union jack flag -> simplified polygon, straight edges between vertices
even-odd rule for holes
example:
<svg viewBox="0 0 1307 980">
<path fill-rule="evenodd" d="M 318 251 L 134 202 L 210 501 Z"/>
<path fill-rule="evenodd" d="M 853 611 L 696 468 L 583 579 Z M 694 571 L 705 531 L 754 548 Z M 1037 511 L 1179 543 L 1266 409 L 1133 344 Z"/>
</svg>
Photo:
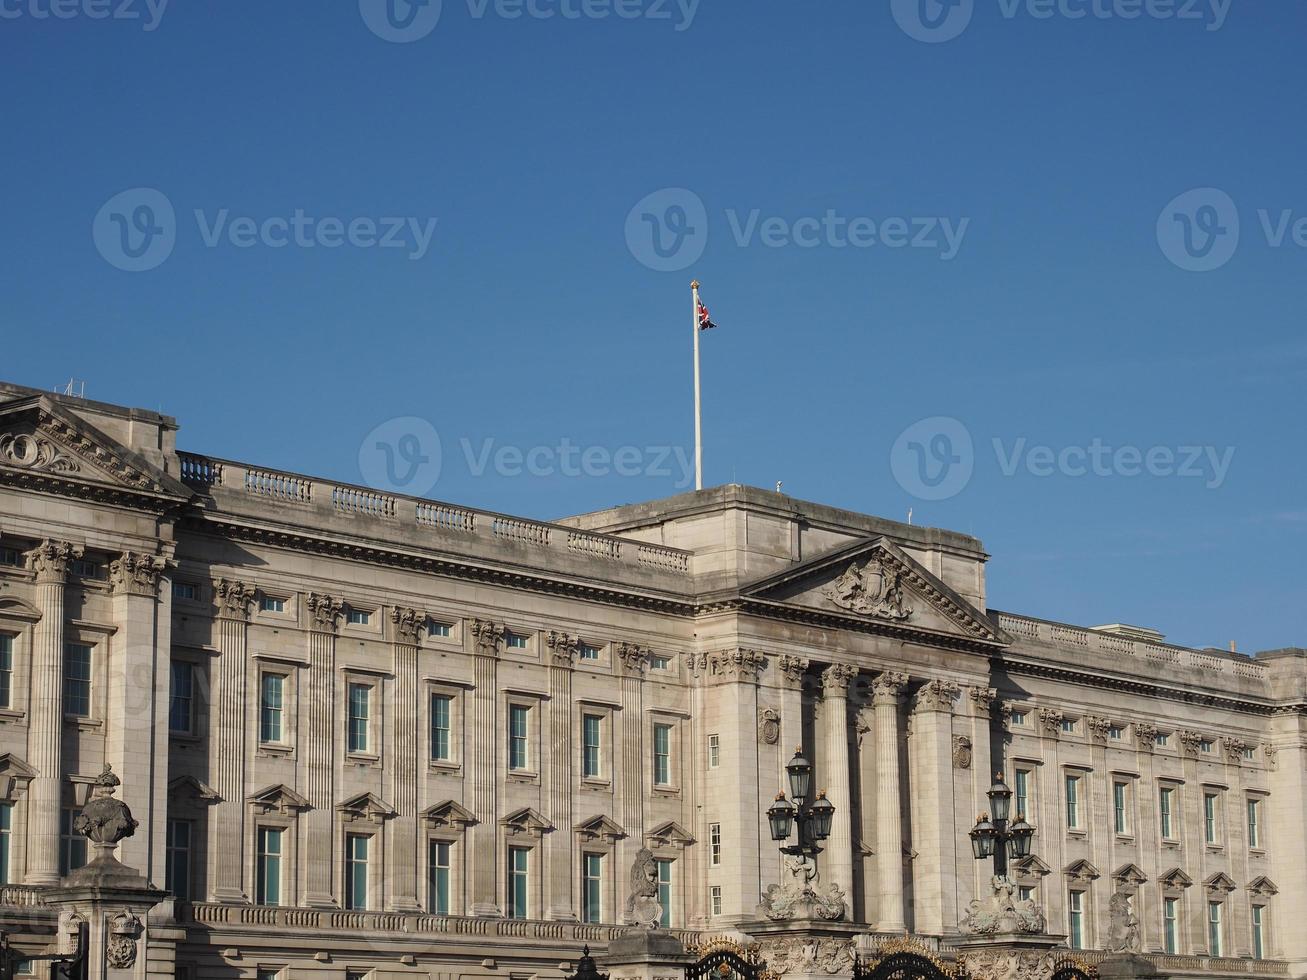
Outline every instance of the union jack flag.
<svg viewBox="0 0 1307 980">
<path fill-rule="evenodd" d="M 698 305 L 698 317 L 699 329 L 702 331 L 716 328 L 717 325 L 711 320 L 708 308 L 701 301 Z"/>
</svg>

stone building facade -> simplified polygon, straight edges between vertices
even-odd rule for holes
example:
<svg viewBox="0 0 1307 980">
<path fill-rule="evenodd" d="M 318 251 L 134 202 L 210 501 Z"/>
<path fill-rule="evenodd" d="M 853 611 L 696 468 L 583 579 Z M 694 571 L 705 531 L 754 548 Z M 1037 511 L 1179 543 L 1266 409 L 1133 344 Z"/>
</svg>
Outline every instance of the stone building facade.
<svg viewBox="0 0 1307 980">
<path fill-rule="evenodd" d="M 988 892 L 989 868 L 973 859 L 967 837 L 995 770 L 1004 771 L 1036 833 L 1033 852 L 1012 874 L 1088 959 L 1114 943 L 1112 903 L 1125 901 L 1139 924 L 1131 942 L 1174 975 L 1303 975 L 1307 940 L 1295 920 L 1306 909 L 1307 650 L 1244 655 L 1182 648 L 1130 627 L 1086 629 L 990 609 L 981 542 L 964 534 L 906 525 L 733 485 L 546 524 L 176 451 L 172 418 L 0 384 L 0 898 L 0 926 L 35 940 L 46 930 L 41 893 L 87 857 L 70 824 L 106 761 L 141 826 L 119 855 L 173 895 L 151 914 L 180 927 L 176 974 L 187 977 L 500 978 L 559 975 L 586 942 L 600 949 L 617 933 L 636 851 L 653 851 L 668 926 L 691 940 L 755 923 L 761 892 L 785 873 L 763 816 L 798 745 L 837 811 L 820 872 L 848 896 L 848 917 L 867 935 L 916 935 L 946 953 L 971 900 Z"/>
</svg>

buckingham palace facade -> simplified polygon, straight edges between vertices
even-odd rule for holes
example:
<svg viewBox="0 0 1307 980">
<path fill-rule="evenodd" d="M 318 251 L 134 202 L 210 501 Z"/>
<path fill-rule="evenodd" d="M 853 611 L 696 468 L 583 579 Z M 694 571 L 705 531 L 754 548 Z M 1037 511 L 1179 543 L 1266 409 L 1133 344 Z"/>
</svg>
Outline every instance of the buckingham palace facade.
<svg viewBox="0 0 1307 980">
<path fill-rule="evenodd" d="M 990 868 L 972 857 L 968 834 L 1000 769 L 1037 835 L 1012 880 L 1089 959 L 1108 946 L 1113 897 L 1125 895 L 1137 921 L 1137 948 L 1174 975 L 1301 976 L 1307 963 L 1307 649 L 1245 654 L 1174 646 L 1146 628 L 1073 626 L 988 607 L 982 543 L 966 534 L 907 525 L 734 484 L 547 524 L 177 451 L 173 418 L 0 383 L 0 925 L 17 937 L 42 932 L 42 894 L 88 858 L 73 821 L 106 762 L 140 825 L 118 856 L 171 895 L 150 915 L 171 926 L 178 977 L 495 980 L 561 976 L 584 942 L 601 951 L 620 928 L 628 871 L 641 848 L 653 852 L 665 925 L 686 940 L 749 928 L 764 890 L 784 873 L 764 815 L 798 746 L 836 810 L 820 871 L 848 897 L 847 918 L 868 936 L 913 936 L 947 951 L 970 902 L 988 891 Z"/>
</svg>

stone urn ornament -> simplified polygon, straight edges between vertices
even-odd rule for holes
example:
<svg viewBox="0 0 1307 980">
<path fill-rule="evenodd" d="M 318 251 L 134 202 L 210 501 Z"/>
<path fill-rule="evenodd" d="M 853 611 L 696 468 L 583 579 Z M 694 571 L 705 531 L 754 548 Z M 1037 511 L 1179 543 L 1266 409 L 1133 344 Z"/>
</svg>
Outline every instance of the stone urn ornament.
<svg viewBox="0 0 1307 980">
<path fill-rule="evenodd" d="M 125 802 L 114 798 L 113 794 L 122 781 L 112 771 L 111 765 L 106 762 L 101 773 L 95 780 L 90 798 L 74 822 L 74 830 L 84 835 L 95 847 L 98 853 L 94 861 L 114 860 L 113 853 L 120 841 L 133 835 L 139 825 Z"/>
</svg>

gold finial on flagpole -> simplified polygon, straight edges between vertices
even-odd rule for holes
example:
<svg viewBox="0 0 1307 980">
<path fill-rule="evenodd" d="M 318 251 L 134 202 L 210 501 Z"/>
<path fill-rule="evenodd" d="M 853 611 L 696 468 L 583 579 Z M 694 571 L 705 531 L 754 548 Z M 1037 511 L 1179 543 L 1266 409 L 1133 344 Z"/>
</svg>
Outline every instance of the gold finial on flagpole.
<svg viewBox="0 0 1307 980">
<path fill-rule="evenodd" d="M 691 289 L 696 289 L 700 288 L 700 284 L 698 280 L 693 280 L 691 284 Z"/>
</svg>

